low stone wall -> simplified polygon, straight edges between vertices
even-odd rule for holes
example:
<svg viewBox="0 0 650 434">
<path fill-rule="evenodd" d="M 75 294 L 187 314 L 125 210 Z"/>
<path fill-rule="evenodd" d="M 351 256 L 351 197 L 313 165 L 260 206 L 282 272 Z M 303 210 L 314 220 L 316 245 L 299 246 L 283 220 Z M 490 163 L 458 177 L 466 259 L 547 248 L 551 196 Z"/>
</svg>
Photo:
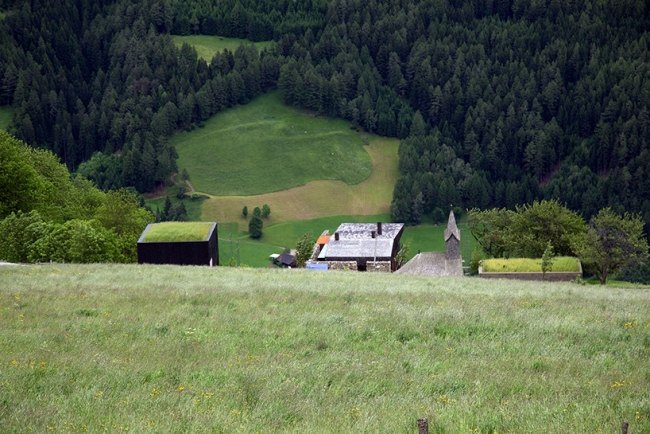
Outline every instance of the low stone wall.
<svg viewBox="0 0 650 434">
<path fill-rule="evenodd" d="M 383 272 L 390 273 L 391 271 L 391 262 L 389 261 L 378 261 L 374 262 L 372 261 L 368 261 L 367 264 L 367 272 Z"/>
<path fill-rule="evenodd" d="M 358 265 L 356 261 L 317 261 L 317 263 L 323 263 L 328 264 L 329 270 L 348 271 L 358 271 Z M 382 272 L 391 273 L 391 261 L 367 261 L 366 266 L 366 272 Z"/>
<path fill-rule="evenodd" d="M 327 261 L 330 270 L 345 270 L 356 271 L 358 270 L 356 261 Z"/>
<path fill-rule="evenodd" d="M 524 280 L 543 281 L 575 281 L 578 277 L 582 277 L 582 271 L 578 272 L 548 272 L 544 274 L 540 272 L 483 272 L 481 267 L 479 267 L 479 277 L 483 278 L 502 279 Z"/>
</svg>

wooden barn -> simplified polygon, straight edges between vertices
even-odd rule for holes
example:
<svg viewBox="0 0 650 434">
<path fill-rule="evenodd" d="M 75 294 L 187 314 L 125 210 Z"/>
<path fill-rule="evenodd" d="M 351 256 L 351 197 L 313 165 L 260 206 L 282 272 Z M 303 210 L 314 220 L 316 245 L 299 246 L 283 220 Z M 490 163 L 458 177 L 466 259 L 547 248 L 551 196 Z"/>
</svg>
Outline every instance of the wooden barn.
<svg viewBox="0 0 650 434">
<path fill-rule="evenodd" d="M 213 266 L 219 265 L 218 236 L 217 222 L 163 222 L 148 225 L 142 233 L 137 245 L 138 263 Z"/>
</svg>

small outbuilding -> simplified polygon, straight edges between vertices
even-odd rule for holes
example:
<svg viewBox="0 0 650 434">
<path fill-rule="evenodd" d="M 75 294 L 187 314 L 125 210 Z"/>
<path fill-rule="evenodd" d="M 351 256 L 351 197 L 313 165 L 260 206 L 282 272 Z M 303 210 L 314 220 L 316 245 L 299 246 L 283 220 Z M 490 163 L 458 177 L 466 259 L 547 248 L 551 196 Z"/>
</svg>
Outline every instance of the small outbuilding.
<svg viewBox="0 0 650 434">
<path fill-rule="evenodd" d="M 163 222 L 148 225 L 140 236 L 137 247 L 139 263 L 160 264 L 193 265 L 215 266 L 219 264 L 218 239 L 217 222 Z"/>
<path fill-rule="evenodd" d="M 291 268 L 296 267 L 296 258 L 293 254 L 285 252 L 279 255 L 276 260 L 277 265 L 281 267 L 287 268 Z"/>
</svg>

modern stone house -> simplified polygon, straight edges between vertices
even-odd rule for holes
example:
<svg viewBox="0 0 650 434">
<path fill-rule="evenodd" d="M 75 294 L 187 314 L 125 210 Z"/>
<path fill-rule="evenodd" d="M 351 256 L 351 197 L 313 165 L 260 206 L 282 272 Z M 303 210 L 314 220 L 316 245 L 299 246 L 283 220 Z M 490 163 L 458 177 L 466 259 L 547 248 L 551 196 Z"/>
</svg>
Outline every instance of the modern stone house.
<svg viewBox="0 0 650 434">
<path fill-rule="evenodd" d="M 450 211 L 447 227 L 444 232 L 445 248 L 445 252 L 427 252 L 419 253 L 397 271 L 397 273 L 417 275 L 442 276 L 462 276 L 462 258 L 460 252 L 460 231 L 457 226 L 454 213 Z"/>
<path fill-rule="evenodd" d="M 326 264 L 330 270 L 346 270 L 378 272 L 390 272 L 396 270 L 397 264 L 395 259 L 400 247 L 400 241 L 404 228 L 402 223 L 380 223 L 344 223 L 339 226 L 332 236 L 326 231 L 320 236 L 314 248 L 311 263 Z"/>
</svg>

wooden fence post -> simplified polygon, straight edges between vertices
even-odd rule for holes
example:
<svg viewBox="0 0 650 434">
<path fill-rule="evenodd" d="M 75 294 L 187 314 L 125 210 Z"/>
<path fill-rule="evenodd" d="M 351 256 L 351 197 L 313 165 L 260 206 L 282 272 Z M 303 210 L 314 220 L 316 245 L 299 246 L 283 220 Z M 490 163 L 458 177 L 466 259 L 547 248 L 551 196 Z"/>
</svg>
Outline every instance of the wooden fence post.
<svg viewBox="0 0 650 434">
<path fill-rule="evenodd" d="M 629 422 L 624 420 L 621 427 L 622 434 L 628 434 Z"/>
<path fill-rule="evenodd" d="M 418 433 L 421 434 L 428 434 L 428 420 L 425 418 L 421 418 L 423 419 L 418 419 L 417 424 L 418 422 Z"/>
</svg>

